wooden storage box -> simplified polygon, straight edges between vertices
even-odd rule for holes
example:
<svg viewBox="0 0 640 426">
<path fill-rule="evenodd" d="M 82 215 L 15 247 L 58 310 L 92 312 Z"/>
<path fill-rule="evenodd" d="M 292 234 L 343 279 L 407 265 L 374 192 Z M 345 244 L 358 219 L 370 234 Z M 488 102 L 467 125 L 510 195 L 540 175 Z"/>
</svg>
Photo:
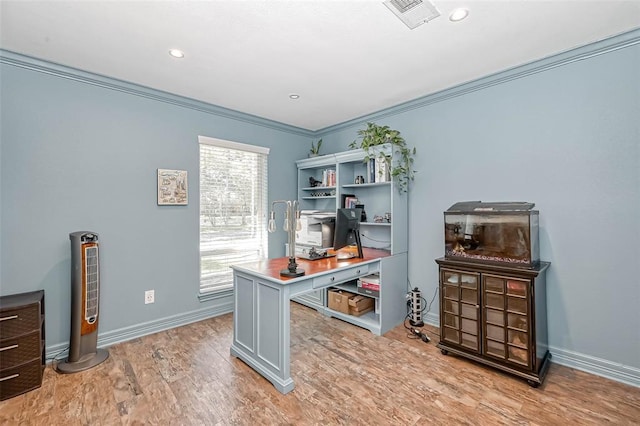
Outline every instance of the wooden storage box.
<svg viewBox="0 0 640 426">
<path fill-rule="evenodd" d="M 354 316 L 360 316 L 365 313 L 373 310 L 375 301 L 374 299 L 342 290 L 333 288 L 328 290 L 328 307 L 333 310 Z"/>
<path fill-rule="evenodd" d="M 367 312 L 373 310 L 375 300 L 372 298 L 360 295 L 354 295 L 353 297 L 349 298 L 348 302 L 349 306 L 349 315 L 359 316 Z"/>
<path fill-rule="evenodd" d="M 328 307 L 333 310 L 347 314 L 349 314 L 349 299 L 357 295 L 353 293 L 342 290 L 336 289 L 328 289 Z"/>
</svg>

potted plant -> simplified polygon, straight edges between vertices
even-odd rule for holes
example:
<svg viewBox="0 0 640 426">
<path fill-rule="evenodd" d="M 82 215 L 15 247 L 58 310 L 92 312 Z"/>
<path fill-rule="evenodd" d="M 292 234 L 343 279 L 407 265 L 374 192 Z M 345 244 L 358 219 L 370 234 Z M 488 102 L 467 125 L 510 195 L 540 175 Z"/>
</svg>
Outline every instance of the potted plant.
<svg viewBox="0 0 640 426">
<path fill-rule="evenodd" d="M 389 168 L 391 177 L 398 183 L 398 189 L 402 192 L 407 192 L 409 187 L 409 183 L 414 180 L 413 157 L 416 153 L 416 148 L 409 148 L 399 131 L 391 129 L 389 126 L 381 126 L 368 121 L 366 129 L 362 129 L 357 132 L 360 140 L 353 141 L 349 146 L 352 150 L 360 148 L 364 150 L 365 154 L 364 162 L 367 163 L 372 158 L 379 158 L 384 160 Z M 376 150 L 375 147 L 385 144 L 390 144 L 392 148 L 396 160 L 392 162 L 390 157 L 384 155 L 384 153 Z"/>
<path fill-rule="evenodd" d="M 315 143 L 316 142 L 312 141 L 311 148 L 309 153 L 309 157 L 315 157 L 319 155 L 319 153 L 322 143 L 322 138 Z"/>
</svg>

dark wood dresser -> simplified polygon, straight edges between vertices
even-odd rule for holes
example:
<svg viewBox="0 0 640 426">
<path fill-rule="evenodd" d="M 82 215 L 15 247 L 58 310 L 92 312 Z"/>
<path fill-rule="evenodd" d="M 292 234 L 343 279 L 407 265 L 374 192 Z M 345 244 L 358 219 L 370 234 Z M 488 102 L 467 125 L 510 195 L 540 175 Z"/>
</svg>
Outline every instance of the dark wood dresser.
<svg viewBox="0 0 640 426">
<path fill-rule="evenodd" d="M 44 290 L 30 292 L 0 297 L 0 400 L 4 400 L 37 388 L 41 386 L 45 361 L 45 319 Z"/>
<path fill-rule="evenodd" d="M 443 354 L 453 353 L 493 367 L 526 379 L 531 386 L 536 387 L 542 383 L 549 366 L 551 354 L 548 350 L 545 271 L 551 265 L 545 261 L 532 268 L 520 268 L 507 265 L 490 265 L 442 258 L 435 261 L 439 264 L 440 284 L 440 341 L 438 345 Z"/>
</svg>

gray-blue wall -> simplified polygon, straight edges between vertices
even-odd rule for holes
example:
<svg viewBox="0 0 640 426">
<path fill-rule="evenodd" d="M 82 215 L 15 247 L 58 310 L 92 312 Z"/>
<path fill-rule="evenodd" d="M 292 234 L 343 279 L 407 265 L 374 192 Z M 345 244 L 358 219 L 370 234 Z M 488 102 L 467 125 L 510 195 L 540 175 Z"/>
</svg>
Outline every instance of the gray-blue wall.
<svg viewBox="0 0 640 426">
<path fill-rule="evenodd" d="M 324 138 L 323 153 L 345 150 L 365 121 L 375 121 L 400 130 L 410 145 L 418 147 L 415 167 L 418 172 L 409 197 L 410 215 L 409 277 L 429 301 L 437 288 L 437 269 L 434 259 L 443 255 L 443 211 L 458 200 L 533 201 L 540 212 L 541 258 L 553 263 L 547 275 L 550 343 L 554 361 L 640 386 L 640 146 L 640 30 L 618 37 L 473 82 L 372 115 L 313 133 L 202 105 L 120 83 L 98 78 L 106 87 L 86 83 L 87 73 L 78 81 L 21 65 L 15 56 L 3 61 L 1 85 L 1 196 L 0 295 L 43 288 L 47 291 L 47 340 L 55 349 L 65 347 L 69 326 L 69 232 L 85 229 L 100 232 L 103 290 L 100 340 L 106 344 L 229 310 L 229 299 L 199 303 L 196 297 L 198 274 L 197 135 L 203 135 L 270 147 L 269 199 L 295 197 L 295 160 L 306 156 L 311 139 Z M 186 207 L 157 207 L 155 199 L 155 168 L 182 168 L 190 172 L 190 204 Z M 271 235 L 270 255 L 283 255 L 284 233 Z M 155 287 L 156 304 L 143 305 L 143 292 Z M 427 319 L 437 323 L 437 298 Z"/>
<path fill-rule="evenodd" d="M 100 344 L 106 344 L 232 310 L 230 297 L 200 303 L 197 297 L 199 284 L 198 135 L 269 147 L 269 195 L 271 199 L 291 198 L 296 192 L 295 160 L 305 157 L 310 139 L 305 131 L 221 110 L 194 102 L 54 66 L 53 73 L 45 73 L 41 63 L 3 52 L 1 91 L 1 136 L 2 140 L 1 197 L 1 263 L 0 291 L 2 295 L 41 289 L 46 292 L 46 331 L 48 352 L 66 348 L 70 330 L 70 232 L 82 230 L 94 231 L 100 235 L 101 263 Z M 156 168 L 184 169 L 189 173 L 189 206 L 157 206 Z M 270 255 L 283 256 L 286 233 L 279 232 L 270 237 Z M 155 304 L 144 305 L 144 292 L 155 288 Z"/>
<path fill-rule="evenodd" d="M 444 255 L 443 211 L 456 202 L 466 200 L 535 202 L 540 214 L 541 258 L 552 263 L 547 275 L 549 336 L 553 361 L 580 368 L 640 386 L 640 186 L 640 30 L 619 37 L 471 83 L 366 118 L 399 130 L 409 144 L 418 147 L 415 168 L 418 172 L 409 197 L 409 277 L 412 285 L 420 287 L 424 297 L 430 301 L 438 285 L 437 266 L 433 260 Z M 345 149 L 363 123 L 356 121 L 325 130 L 322 135 L 326 149 L 338 151 Z M 438 302 L 436 298 L 427 319 L 437 323 Z"/>
</svg>

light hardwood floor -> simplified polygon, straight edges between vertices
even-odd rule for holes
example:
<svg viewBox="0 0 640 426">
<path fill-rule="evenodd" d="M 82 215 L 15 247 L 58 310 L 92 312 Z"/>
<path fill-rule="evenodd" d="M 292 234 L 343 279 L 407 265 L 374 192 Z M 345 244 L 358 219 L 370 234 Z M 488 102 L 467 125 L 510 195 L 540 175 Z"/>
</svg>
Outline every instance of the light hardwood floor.
<svg viewBox="0 0 640 426">
<path fill-rule="evenodd" d="M 433 328 L 425 327 L 432 340 L 428 343 L 409 338 L 402 325 L 381 337 L 341 321 L 325 317 L 312 310 L 292 302 L 291 326 L 292 374 L 296 387 L 290 394 L 282 395 L 267 381 L 229 353 L 232 337 L 232 318 L 230 314 L 111 346 L 109 360 L 87 371 L 69 375 L 59 375 L 48 366 L 41 388 L 0 403 L 0 425 L 128 425 L 143 424 L 176 425 L 305 425 L 309 424 L 434 425 L 635 425 L 640 424 L 640 389 L 553 364 L 543 385 L 535 390 L 522 380 L 454 356 L 443 356 L 435 346 L 437 336 Z"/>
</svg>

